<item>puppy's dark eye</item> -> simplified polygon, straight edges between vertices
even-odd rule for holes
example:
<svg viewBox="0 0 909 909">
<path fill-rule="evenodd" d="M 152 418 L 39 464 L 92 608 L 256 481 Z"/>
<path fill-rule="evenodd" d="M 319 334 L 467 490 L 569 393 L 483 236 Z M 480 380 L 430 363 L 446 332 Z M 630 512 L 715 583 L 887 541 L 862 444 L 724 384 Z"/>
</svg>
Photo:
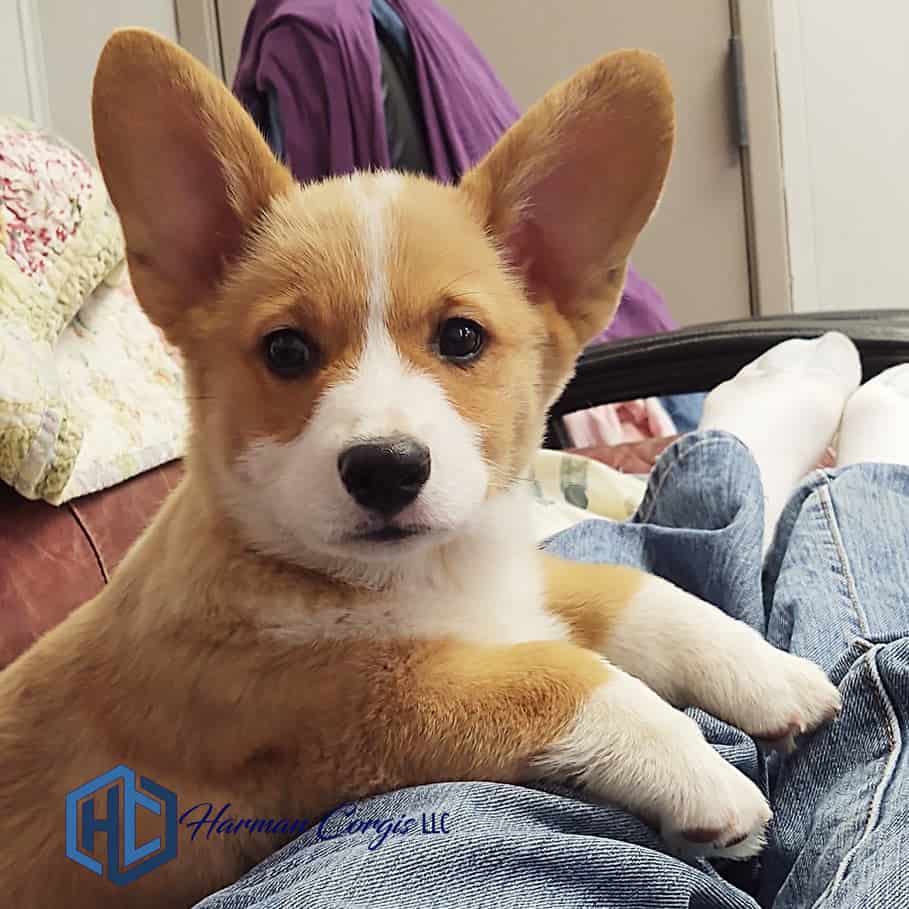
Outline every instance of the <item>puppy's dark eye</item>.
<svg viewBox="0 0 909 909">
<path fill-rule="evenodd" d="M 265 361 L 271 371 L 282 378 L 295 378 L 307 371 L 314 359 L 314 348 L 303 333 L 295 329 L 286 328 L 272 331 L 263 340 Z"/>
<path fill-rule="evenodd" d="M 482 349 L 485 339 L 485 332 L 479 324 L 469 319 L 457 317 L 444 320 L 440 328 L 438 342 L 439 352 L 442 357 L 458 363 L 466 363 L 476 358 Z"/>
</svg>

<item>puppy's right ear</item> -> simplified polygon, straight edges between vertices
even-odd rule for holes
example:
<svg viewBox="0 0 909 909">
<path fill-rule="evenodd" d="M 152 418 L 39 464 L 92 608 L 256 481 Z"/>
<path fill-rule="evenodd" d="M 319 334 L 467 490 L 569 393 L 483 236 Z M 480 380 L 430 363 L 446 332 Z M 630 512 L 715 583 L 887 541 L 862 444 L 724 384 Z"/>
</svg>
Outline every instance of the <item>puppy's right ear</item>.
<svg viewBox="0 0 909 909">
<path fill-rule="evenodd" d="M 551 308 L 572 335 L 571 363 L 580 347 L 608 324 L 619 301 L 628 257 L 637 236 L 647 222 L 661 194 L 671 158 L 675 124 L 673 96 L 666 68 L 656 56 L 642 51 L 622 50 L 606 55 L 551 90 L 505 133 L 480 164 L 465 175 L 461 185 L 490 235 L 495 238 L 507 261 L 522 276 L 529 300 Z"/>
<path fill-rule="evenodd" d="M 151 318 L 178 344 L 192 325 L 198 323 L 224 275 L 225 267 L 240 254 L 250 230 L 274 197 L 290 188 L 293 181 L 288 171 L 278 163 L 250 117 L 222 83 L 190 54 L 158 35 L 138 28 L 114 32 L 102 51 L 95 74 L 92 103 L 95 144 L 100 167 L 123 226 L 131 277 L 138 297 Z"/>
</svg>

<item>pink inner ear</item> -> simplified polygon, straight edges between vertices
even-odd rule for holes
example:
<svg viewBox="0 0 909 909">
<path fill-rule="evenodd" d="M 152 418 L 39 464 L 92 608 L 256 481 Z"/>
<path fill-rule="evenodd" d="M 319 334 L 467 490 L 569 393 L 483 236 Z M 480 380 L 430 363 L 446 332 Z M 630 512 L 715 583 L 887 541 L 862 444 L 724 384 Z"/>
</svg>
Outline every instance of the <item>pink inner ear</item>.
<svg viewBox="0 0 909 909">
<path fill-rule="evenodd" d="M 571 234 L 572 226 L 554 217 L 545 227 L 536 220 L 535 211 L 526 210 L 509 232 L 506 244 L 506 259 L 523 277 L 527 294 L 532 302 L 552 301 L 561 306 L 574 298 L 577 287 L 577 277 L 570 266 L 560 260 L 556 243 L 552 241 L 553 235 L 563 232 Z"/>
<path fill-rule="evenodd" d="M 225 176 L 215 156 L 210 154 L 203 138 L 196 134 L 166 144 L 161 150 L 162 167 L 166 165 L 167 171 L 156 184 L 158 215 L 145 212 L 145 224 L 152 242 L 150 252 L 170 280 L 176 284 L 208 286 L 217 279 L 225 259 L 232 257 L 238 251 L 242 230 L 239 217 L 231 205 Z"/>
<path fill-rule="evenodd" d="M 505 226 L 507 256 L 524 276 L 532 300 L 550 299 L 565 313 L 611 289 L 613 270 L 623 266 L 634 240 L 650 214 L 666 168 L 660 165 L 659 143 L 652 139 L 647 123 L 625 117 L 621 107 L 606 103 L 584 115 L 579 111 L 562 122 L 561 128 L 542 153 L 530 156 L 530 165 L 518 175 L 511 193 L 505 193 L 503 203 L 512 207 L 511 215 L 499 213 L 498 221 Z"/>
</svg>

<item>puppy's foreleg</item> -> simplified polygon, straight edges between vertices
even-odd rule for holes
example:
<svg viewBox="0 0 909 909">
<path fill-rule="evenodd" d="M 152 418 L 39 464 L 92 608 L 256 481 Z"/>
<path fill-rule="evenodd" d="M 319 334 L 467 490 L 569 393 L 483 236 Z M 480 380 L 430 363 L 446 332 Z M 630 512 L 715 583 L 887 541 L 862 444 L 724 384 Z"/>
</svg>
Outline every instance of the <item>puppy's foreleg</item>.
<svg viewBox="0 0 909 909">
<path fill-rule="evenodd" d="M 760 791 L 706 742 L 694 722 L 660 698 L 641 681 L 616 668 L 591 651 L 560 641 L 489 647 L 450 643 L 435 655 L 417 687 L 412 710 L 397 711 L 403 734 L 430 742 L 433 755 L 444 759 L 443 778 L 523 780 L 543 775 L 561 780 L 578 779 L 596 796 L 623 806 L 654 824 L 671 844 L 686 852 L 744 858 L 758 851 L 770 811 Z M 408 715 L 419 717 L 418 729 L 406 734 Z"/>
<path fill-rule="evenodd" d="M 796 734 L 811 731 L 834 716 L 840 708 L 839 694 L 815 664 L 774 648 L 750 627 L 664 580 L 624 566 L 573 563 L 543 555 L 548 607 L 570 625 L 574 640 L 601 653 L 675 705 L 699 707 L 759 738 L 788 747 Z"/>
</svg>

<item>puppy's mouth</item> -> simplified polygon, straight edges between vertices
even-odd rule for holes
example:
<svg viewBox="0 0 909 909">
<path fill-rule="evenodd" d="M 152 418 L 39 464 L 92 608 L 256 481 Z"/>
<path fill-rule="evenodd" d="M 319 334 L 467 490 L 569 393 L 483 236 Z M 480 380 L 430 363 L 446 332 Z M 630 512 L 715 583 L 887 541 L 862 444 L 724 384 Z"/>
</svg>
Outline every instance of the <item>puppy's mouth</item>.
<svg viewBox="0 0 909 909">
<path fill-rule="evenodd" d="M 363 543 L 392 544 L 428 535 L 433 529 L 425 525 L 412 525 L 400 526 L 392 524 L 387 524 L 379 527 L 358 529 L 345 537 L 344 542 L 349 543 Z"/>
</svg>

